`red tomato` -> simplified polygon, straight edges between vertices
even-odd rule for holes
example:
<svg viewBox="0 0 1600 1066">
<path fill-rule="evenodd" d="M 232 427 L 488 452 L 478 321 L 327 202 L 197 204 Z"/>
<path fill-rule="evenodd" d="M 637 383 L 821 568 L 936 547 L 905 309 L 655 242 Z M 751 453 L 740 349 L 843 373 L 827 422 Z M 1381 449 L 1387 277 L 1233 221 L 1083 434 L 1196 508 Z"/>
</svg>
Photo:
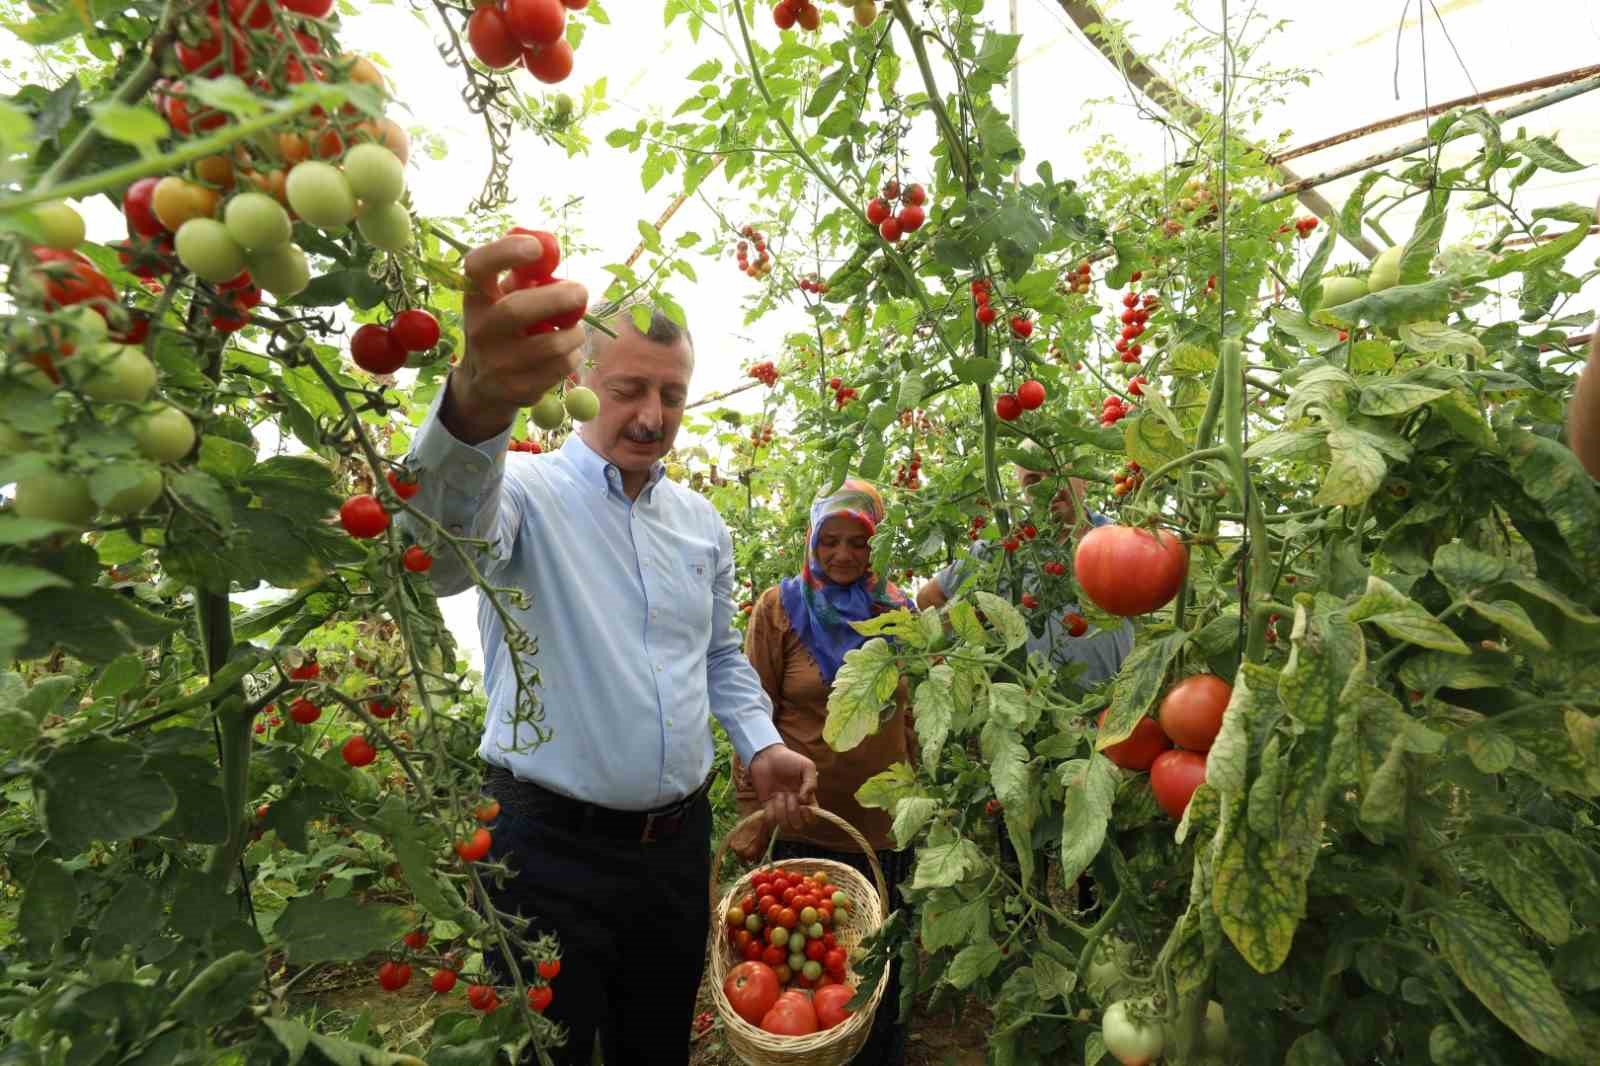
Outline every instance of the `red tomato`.
<svg viewBox="0 0 1600 1066">
<path fill-rule="evenodd" d="M 1018 388 L 1017 397 L 1024 410 L 1035 410 L 1044 403 L 1047 395 L 1045 387 L 1040 381 L 1030 379 L 1026 381 Z"/>
<path fill-rule="evenodd" d="M 289 676 L 292 680 L 313 680 L 320 676 L 320 663 L 315 659 L 310 659 L 290 671 Z"/>
<path fill-rule="evenodd" d="M 844 1008 L 856 994 L 853 986 L 842 984 L 832 984 L 826 987 L 821 988 L 814 994 L 813 1003 L 817 1021 L 821 1029 L 830 1029 L 850 1016 L 850 1012 Z"/>
<path fill-rule="evenodd" d="M 799 1036 L 814 1033 L 818 1030 L 818 1018 L 810 1000 L 801 994 L 791 991 L 778 998 L 777 1002 L 764 1014 L 759 1027 L 774 1034 Z"/>
<path fill-rule="evenodd" d="M 758 1025 L 779 999 L 779 982 L 772 967 L 762 962 L 747 962 L 733 968 L 725 979 L 723 990 L 733 1011 L 751 1025 Z"/>
<path fill-rule="evenodd" d="M 412 545 L 405 550 L 402 559 L 403 566 L 408 572 L 417 573 L 424 573 L 431 569 L 433 558 L 427 551 L 417 545 Z"/>
<path fill-rule="evenodd" d="M 755 895 L 746 895 L 741 900 L 739 904 L 739 909 L 743 911 L 746 915 L 757 913 L 757 901 Z"/>
<path fill-rule="evenodd" d="M 321 712 L 319 707 L 310 701 L 303 698 L 297 698 L 290 706 L 290 717 L 294 722 L 304 725 L 308 725 L 316 721 L 320 716 Z"/>
<path fill-rule="evenodd" d="M 1231 697 L 1231 686 L 1216 675 L 1198 674 L 1184 679 L 1170 689 L 1160 703 L 1158 715 L 1161 728 L 1179 747 L 1196 752 L 1209 751 L 1222 725 L 1225 710 Z"/>
<path fill-rule="evenodd" d="M 166 231 L 155 215 L 153 207 L 153 194 L 155 187 L 161 179 L 157 175 L 140 179 L 131 184 L 124 194 L 123 210 L 130 237 L 157 238 Z"/>
<path fill-rule="evenodd" d="M 791 907 L 785 907 L 780 909 L 779 916 L 776 923 L 787 929 L 792 929 L 796 926 L 798 919 L 796 912 Z"/>
<path fill-rule="evenodd" d="M 469 19 L 467 25 L 468 42 L 475 56 L 485 65 L 494 69 L 502 69 L 512 66 L 521 59 L 522 47 L 512 34 L 503 14 L 497 6 L 491 4 L 477 8 Z"/>
<path fill-rule="evenodd" d="M 93 300 L 116 301 L 116 293 L 111 284 L 89 260 L 75 252 L 60 251 L 41 246 L 31 249 L 42 265 L 35 275 L 45 286 L 47 308 L 52 310 Z"/>
<path fill-rule="evenodd" d="M 376 758 L 376 750 L 372 744 L 362 736 L 352 736 L 344 744 L 341 749 L 342 758 L 352 767 L 361 767 L 371 764 Z"/>
<path fill-rule="evenodd" d="M 742 946 L 741 953 L 743 958 L 748 961 L 763 961 L 764 951 L 763 945 L 758 941 L 752 939 Z"/>
<path fill-rule="evenodd" d="M 770 967 L 781 965 L 789 954 L 784 947 L 770 945 L 761 950 L 761 960 Z"/>
<path fill-rule="evenodd" d="M 784 889 L 781 896 L 783 903 L 787 906 L 791 907 L 795 906 L 795 900 L 798 893 L 795 887 L 791 886 Z"/>
<path fill-rule="evenodd" d="M 1088 628 L 1087 620 L 1080 614 L 1076 612 L 1070 612 L 1063 616 L 1062 623 L 1072 637 L 1079 637 L 1085 634 Z"/>
<path fill-rule="evenodd" d="M 561 261 L 561 251 L 558 239 L 550 232 L 514 226 L 507 234 L 533 237 L 541 243 L 542 256 L 535 262 L 513 268 L 512 273 L 518 287 L 527 287 L 535 282 L 547 281 L 552 278 Z M 772 873 L 768 870 L 761 875 L 761 880 L 771 880 Z"/>
<path fill-rule="evenodd" d="M 366 493 L 349 498 L 340 508 L 340 522 L 348 534 L 358 539 L 370 539 L 378 536 L 388 527 L 390 519 L 376 498 Z"/>
<path fill-rule="evenodd" d="M 499 1004 L 498 996 L 494 987 L 489 985 L 475 984 L 468 987 L 468 998 L 469 1004 L 475 1009 L 484 1012 L 493 1011 Z"/>
<path fill-rule="evenodd" d="M 741 927 L 735 930 L 730 928 L 736 949 L 743 955 L 745 946 L 753 942 L 752 935 L 748 929 Z"/>
<path fill-rule="evenodd" d="M 375 375 L 390 374 L 404 365 L 408 357 L 407 349 L 398 342 L 389 328 L 369 322 L 358 328 L 351 338 L 350 348 L 353 361 L 364 370 Z"/>
<path fill-rule="evenodd" d="M 1123 740 L 1103 750 L 1103 754 L 1119 767 L 1136 770 L 1148 770 L 1159 755 L 1170 747 L 1170 741 L 1155 721 L 1147 717 L 1142 717 L 1131 734 Z M 1101 711 L 1097 724 L 1102 728 L 1109 709 Z"/>
<path fill-rule="evenodd" d="M 826 945 L 820 940 L 810 940 L 805 944 L 804 954 L 808 960 L 822 962 L 826 954 Z"/>
<path fill-rule="evenodd" d="M 1094 527 L 1081 540 L 1074 556 L 1074 573 L 1085 594 L 1103 610 L 1122 617 L 1144 614 L 1158 609 L 1173 599 L 1186 577 L 1189 559 L 1188 549 L 1175 533 L 1163 531 L 1159 536 L 1147 530 L 1118 525 Z"/>
<path fill-rule="evenodd" d="M 539 47 L 531 47 L 524 51 L 522 57 L 524 65 L 535 78 L 548 84 L 559 83 L 571 74 L 574 63 L 573 51 L 564 36 L 550 45 Z"/>
<path fill-rule="evenodd" d="M 1013 421 L 1020 417 L 1023 407 L 1019 397 L 1010 393 L 1004 393 L 996 398 L 995 405 L 995 412 L 997 417 L 1004 421 Z"/>
<path fill-rule="evenodd" d="M 428 350 L 438 343 L 441 331 L 437 319 L 427 311 L 419 309 L 408 309 L 395 316 L 389 327 L 393 339 L 407 352 L 418 352 Z"/>
<path fill-rule="evenodd" d="M 416 480 L 402 480 L 392 471 L 387 473 L 386 478 L 391 488 L 400 499 L 408 500 L 415 496 L 420 489 L 420 483 Z"/>
<path fill-rule="evenodd" d="M 1174 820 L 1181 819 L 1194 792 L 1206 777 L 1206 756 L 1196 752 L 1175 749 L 1164 752 L 1156 758 L 1150 769 L 1151 786 L 1159 804 Z"/>
<path fill-rule="evenodd" d="M 478 828 L 469 840 L 458 840 L 453 847 L 459 857 L 468 862 L 475 862 L 483 858 L 489 852 L 492 842 L 492 836 L 487 828 Z"/>
<path fill-rule="evenodd" d="M 378 977 L 381 987 L 387 991 L 396 991 L 406 985 L 410 980 L 412 971 L 409 965 L 392 961 L 387 961 L 379 967 Z"/>
<path fill-rule="evenodd" d="M 420 951 L 428 943 L 428 935 L 425 931 L 419 930 L 415 930 L 405 934 L 402 939 L 407 946 L 414 950 Z"/>
<path fill-rule="evenodd" d="M 503 7 L 504 19 L 513 36 L 524 46 L 548 46 L 562 38 L 565 28 L 565 9 L 558 0 L 505 0 Z"/>
<path fill-rule="evenodd" d="M 373 718 L 386 719 L 393 716 L 399 708 L 395 704 L 384 700 L 371 700 L 368 704 L 368 712 Z"/>
<path fill-rule="evenodd" d="M 528 1001 L 530 1009 L 541 1014 L 553 1000 L 553 991 L 547 984 L 528 988 Z"/>
<path fill-rule="evenodd" d="M 448 994 L 454 987 L 457 981 L 457 974 L 451 970 L 441 970 L 435 972 L 431 980 L 431 984 L 434 991 L 439 994 Z"/>
<path fill-rule="evenodd" d="M 558 977 L 561 971 L 561 963 L 560 959 L 540 960 L 537 966 L 537 971 L 540 978 L 548 982 Z"/>
</svg>

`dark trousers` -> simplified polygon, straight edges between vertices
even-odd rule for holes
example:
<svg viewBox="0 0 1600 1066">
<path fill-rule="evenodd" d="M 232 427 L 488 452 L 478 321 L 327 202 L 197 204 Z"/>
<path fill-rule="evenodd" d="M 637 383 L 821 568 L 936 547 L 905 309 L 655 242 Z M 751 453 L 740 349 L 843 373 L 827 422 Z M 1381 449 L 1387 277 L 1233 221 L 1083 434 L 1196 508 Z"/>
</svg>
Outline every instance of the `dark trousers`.
<svg viewBox="0 0 1600 1066">
<path fill-rule="evenodd" d="M 566 1044 L 550 1053 L 557 1066 L 590 1066 L 597 1033 L 608 1065 L 685 1066 L 689 1059 L 689 1032 L 704 965 L 708 932 L 711 810 L 704 794 L 692 805 L 675 837 L 650 843 L 612 838 L 551 825 L 541 814 L 552 803 L 530 789 L 490 778 L 484 789 L 502 803 L 493 828 L 492 859 L 504 859 L 516 874 L 498 888 L 488 882 L 494 907 L 532 919 L 529 938 L 547 930 L 560 939 L 561 966 L 545 1016 L 567 1029 Z M 502 982 L 509 981 L 509 968 L 497 948 L 485 952 L 485 963 Z M 532 963 L 523 959 L 523 980 L 536 976 Z M 531 1052 L 523 1061 L 537 1062 Z"/>
<path fill-rule="evenodd" d="M 902 1066 L 906 1049 L 906 1028 L 898 1022 L 900 991 L 900 961 L 898 955 L 891 960 L 886 983 L 868 1038 L 852 1061 L 857 1066 Z M 835 852 L 806 843 L 779 839 L 773 845 L 774 860 L 812 858 L 841 862 L 858 870 L 875 886 L 866 857 L 860 852 Z M 899 897 L 899 885 L 910 875 L 911 853 L 907 851 L 877 851 L 888 892 L 890 911 L 906 905 Z"/>
</svg>

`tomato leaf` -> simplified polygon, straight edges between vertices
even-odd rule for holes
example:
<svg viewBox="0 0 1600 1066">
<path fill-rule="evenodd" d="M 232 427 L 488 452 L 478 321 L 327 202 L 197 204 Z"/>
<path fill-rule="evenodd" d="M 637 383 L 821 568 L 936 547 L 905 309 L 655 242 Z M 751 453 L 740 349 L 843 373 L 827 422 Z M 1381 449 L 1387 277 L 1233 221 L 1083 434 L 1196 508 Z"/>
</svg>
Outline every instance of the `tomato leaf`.
<svg viewBox="0 0 1600 1066">
<path fill-rule="evenodd" d="M 947 889 L 934 891 L 918 908 L 921 913 L 921 935 L 924 949 L 931 953 L 962 945 L 972 940 L 989 936 L 990 908 L 988 895 L 981 895 L 969 901 L 962 901 L 958 894 Z"/>
<path fill-rule="evenodd" d="M 142 749 L 130 743 L 94 738 L 57 749 L 35 781 L 42 787 L 45 825 L 53 841 L 68 853 L 76 853 L 95 840 L 125 840 L 155 832 L 177 808 L 177 797 L 162 776 L 147 766 Z"/>
<path fill-rule="evenodd" d="M 308 895 L 291 899 L 273 927 L 275 937 L 283 942 L 289 957 L 297 965 L 326 961 L 354 961 L 386 948 L 415 926 L 415 917 L 408 909 L 363 902 L 352 897 L 330 898 Z"/>
<path fill-rule="evenodd" d="M 1447 394 L 1446 390 L 1400 381 L 1379 381 L 1364 383 L 1358 403 L 1358 409 L 1363 414 L 1377 417 L 1401 415 Z"/>
<path fill-rule="evenodd" d="M 1374 575 L 1367 578 L 1367 591 L 1358 602 L 1349 608 L 1346 616 L 1353 622 L 1370 622 L 1397 639 L 1421 646 L 1460 655 L 1470 654 L 1470 649 L 1449 627 L 1432 616 L 1419 604 L 1405 596 L 1381 578 Z"/>
<path fill-rule="evenodd" d="M 928 678 L 919 683 L 915 691 L 914 712 L 916 733 L 921 745 L 922 765 L 930 767 L 937 766 L 956 713 L 953 689 L 954 685 L 953 671 L 949 665 L 941 663 L 931 669 Z"/>
<path fill-rule="evenodd" d="M 904 849 L 918 836 L 941 807 L 940 800 L 930 797 L 907 797 L 896 803 L 891 830 L 898 848 Z"/>
<path fill-rule="evenodd" d="M 1538 935 L 1552 945 L 1565 944 L 1572 936 L 1572 922 L 1568 895 L 1561 885 L 1561 876 L 1540 844 L 1512 846 L 1509 842 L 1485 841 L 1473 849 L 1480 860 L 1488 880 L 1513 913 Z"/>
<path fill-rule="evenodd" d="M 1344 1066 L 1344 1060 L 1332 1038 L 1322 1030 L 1313 1030 L 1300 1036 L 1290 1047 L 1284 1060 L 1284 1066 Z"/>
<path fill-rule="evenodd" d="M 1496 1017 L 1531 1046 L 1552 1056 L 1583 1058 L 1577 1027 L 1567 1004 L 1541 960 L 1526 946 L 1521 935 L 1490 909 L 1469 898 L 1441 900 L 1429 925 L 1442 953 L 1460 979 Z"/>
<path fill-rule="evenodd" d="M 1100 728 L 1095 747 L 1098 752 L 1130 736 L 1139 720 L 1147 714 L 1160 691 L 1169 666 L 1188 639 L 1188 633 L 1182 630 L 1170 630 L 1163 634 L 1153 626 L 1128 656 L 1113 686 L 1110 710 Z"/>
<path fill-rule="evenodd" d="M 874 638 L 847 653 L 829 695 L 827 716 L 822 737 L 834 751 L 850 751 L 880 727 L 882 712 L 894 697 L 899 685 L 900 676 L 892 648 L 883 638 Z"/>
<path fill-rule="evenodd" d="M 73 875 L 56 859 L 45 858 L 36 861 L 23 886 L 23 895 L 17 917 L 17 930 L 26 941 L 42 954 L 70 931 L 74 923 L 79 904 L 79 895 Z"/>
<path fill-rule="evenodd" d="M 1496 430 L 1504 444 L 1512 476 L 1527 495 L 1537 501 L 1554 524 L 1591 583 L 1600 583 L 1600 542 L 1592 533 L 1600 524 L 1600 501 L 1594 492 L 1592 479 L 1569 449 L 1557 441 L 1528 432 L 1509 419 L 1502 418 L 1496 421 Z"/>
<path fill-rule="evenodd" d="M 916 890 L 954 886 L 987 864 L 982 853 L 974 843 L 963 837 L 950 842 L 926 846 L 918 851 L 916 865 L 911 887 Z"/>
<path fill-rule="evenodd" d="M 863 807 L 892 811 L 899 800 L 905 797 L 919 795 L 921 791 L 914 772 L 910 766 L 904 763 L 895 763 L 888 769 L 880 772 L 867 779 L 856 791 L 855 798 Z"/>
<path fill-rule="evenodd" d="M 1063 801 L 1061 851 L 1060 859 L 1062 883 L 1074 883 L 1099 853 L 1104 841 L 1116 794 L 1119 777 L 1118 767 L 1103 755 L 1095 754 L 1084 760 L 1074 760 L 1063 765 L 1060 774 L 1067 787 Z"/>
<path fill-rule="evenodd" d="M 1001 952 L 992 940 L 985 939 L 962 949 L 951 962 L 945 973 L 945 979 L 957 989 L 965 989 L 994 972 L 1002 960 Z"/>
</svg>

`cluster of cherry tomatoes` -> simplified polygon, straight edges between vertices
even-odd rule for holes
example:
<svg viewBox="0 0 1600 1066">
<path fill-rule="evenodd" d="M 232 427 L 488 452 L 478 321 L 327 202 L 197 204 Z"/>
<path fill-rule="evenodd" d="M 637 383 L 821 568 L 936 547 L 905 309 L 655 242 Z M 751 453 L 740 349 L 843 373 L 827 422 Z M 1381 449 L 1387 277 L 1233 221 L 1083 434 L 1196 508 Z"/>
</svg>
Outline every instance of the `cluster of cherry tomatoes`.
<svg viewBox="0 0 1600 1066">
<path fill-rule="evenodd" d="M 774 432 L 774 426 L 770 422 L 758 426 L 753 429 L 750 437 L 752 447 L 757 448 L 772 443 Z"/>
<path fill-rule="evenodd" d="M 1003 393 L 996 398 L 995 409 L 997 417 L 1004 421 L 1015 421 L 1024 411 L 1035 410 L 1042 406 L 1047 397 L 1047 390 L 1041 382 L 1031 379 L 1020 385 L 1015 393 Z"/>
<path fill-rule="evenodd" d="M 513 439 L 508 442 L 508 451 L 535 454 L 540 454 L 543 450 L 538 442 L 530 439 Z"/>
<path fill-rule="evenodd" d="M 437 344 L 441 336 L 439 324 L 433 315 L 426 310 L 408 309 L 397 314 L 388 325 L 370 323 L 360 326 L 352 336 L 350 348 L 353 361 L 363 370 L 378 376 L 392 374 L 405 364 L 411 353 L 427 351 Z"/>
<path fill-rule="evenodd" d="M 1299 239 L 1305 239 L 1319 226 L 1320 220 L 1314 216 L 1305 216 L 1295 220 L 1292 224 L 1287 222 L 1276 231 L 1280 235 L 1286 234 L 1293 230 Z"/>
<path fill-rule="evenodd" d="M 1082 260 L 1077 264 L 1076 268 L 1064 274 L 1056 290 L 1063 295 L 1072 294 L 1087 294 L 1091 287 L 1091 268 L 1088 260 Z"/>
<path fill-rule="evenodd" d="M 1118 497 L 1125 496 L 1141 487 L 1145 478 L 1138 463 L 1130 460 L 1124 469 L 1115 476 L 1113 492 Z"/>
<path fill-rule="evenodd" d="M 466 25 L 468 44 L 478 60 L 491 69 L 506 69 L 520 62 L 536 79 L 548 84 L 560 83 L 572 73 L 575 57 L 566 36 L 566 11 L 586 8 L 589 0 L 499 0 L 476 8 Z"/>
<path fill-rule="evenodd" d="M 768 360 L 753 365 L 747 370 L 748 375 L 770 388 L 775 386 L 779 373 L 773 361 Z"/>
<path fill-rule="evenodd" d="M 741 239 L 736 243 L 735 250 L 736 261 L 740 271 L 753 278 L 761 278 L 770 273 L 772 262 L 768 248 L 766 235 L 751 225 L 747 224 L 740 229 Z M 753 245 L 756 258 L 752 263 L 749 255 Z"/>
<path fill-rule="evenodd" d="M 815 274 L 811 274 L 799 279 L 798 286 L 802 291 L 817 295 L 824 295 L 828 293 L 830 287 Z"/>
<path fill-rule="evenodd" d="M 908 463 L 899 464 L 894 484 L 910 491 L 916 491 L 920 489 L 921 481 L 920 477 L 921 463 L 920 454 L 913 452 Z"/>
<path fill-rule="evenodd" d="M 1099 420 L 1102 427 L 1109 427 L 1113 426 L 1132 411 L 1132 407 L 1127 404 L 1120 396 L 1113 394 L 1105 397 Z"/>
<path fill-rule="evenodd" d="M 864 211 L 868 222 L 877 227 L 882 240 L 895 244 L 904 234 L 914 232 L 926 222 L 926 192 L 922 184 L 912 183 L 902 188 L 898 180 L 891 179 L 883 186 L 881 195 L 869 201 Z M 893 206 L 897 200 L 902 205 L 896 213 Z"/>
<path fill-rule="evenodd" d="M 836 407 L 843 408 L 860 394 L 855 388 L 844 385 L 842 379 L 834 376 L 829 383 L 829 388 L 834 392 Z"/>
<path fill-rule="evenodd" d="M 1129 737 L 1103 749 L 1102 753 L 1118 766 L 1137 771 L 1148 771 L 1156 800 L 1171 818 L 1180 819 L 1197 787 L 1205 778 L 1207 754 L 1223 724 L 1223 718 L 1233 690 L 1227 682 L 1213 674 L 1198 674 L 1182 679 L 1165 694 L 1158 708 L 1157 718 L 1141 717 Z M 1109 707 L 1099 715 L 1098 724 L 1102 729 Z"/>
</svg>

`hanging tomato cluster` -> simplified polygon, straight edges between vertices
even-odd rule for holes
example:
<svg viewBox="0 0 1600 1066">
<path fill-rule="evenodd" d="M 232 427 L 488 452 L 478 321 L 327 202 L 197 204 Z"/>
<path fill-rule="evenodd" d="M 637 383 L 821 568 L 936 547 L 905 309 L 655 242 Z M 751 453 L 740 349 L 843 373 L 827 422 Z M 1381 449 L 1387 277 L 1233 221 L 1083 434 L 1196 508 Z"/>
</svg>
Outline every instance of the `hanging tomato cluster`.
<svg viewBox="0 0 1600 1066">
<path fill-rule="evenodd" d="M 771 260 L 764 234 L 747 223 L 740 231 L 742 239 L 737 242 L 735 249 L 737 263 L 740 271 L 753 278 L 765 277 L 771 271 Z M 749 258 L 749 251 L 752 244 L 757 257 L 753 264 Z"/>
<path fill-rule="evenodd" d="M 434 316 L 425 310 L 408 309 L 395 316 L 387 326 L 374 323 L 363 324 L 352 336 L 350 348 L 353 361 L 363 370 L 378 376 L 392 374 L 405 364 L 411 353 L 426 351 L 434 347 L 440 339 L 440 327 Z"/>
<path fill-rule="evenodd" d="M 911 491 L 917 491 L 921 487 L 920 472 L 922 464 L 920 454 L 913 452 L 907 464 L 900 464 L 894 481 L 895 485 Z"/>
<path fill-rule="evenodd" d="M 776 385 L 779 374 L 773 361 L 768 360 L 753 365 L 748 371 L 748 375 L 770 388 Z"/>
<path fill-rule="evenodd" d="M 913 182 L 902 188 L 897 180 L 891 179 L 884 185 L 880 196 L 869 201 L 864 211 L 868 221 L 877 228 L 882 239 L 894 244 L 905 234 L 918 230 L 926 220 L 925 204 L 926 192 L 922 185 Z M 897 213 L 892 205 L 897 201 L 902 204 Z"/>
<path fill-rule="evenodd" d="M 1064 274 L 1061 281 L 1056 288 L 1061 295 L 1074 294 L 1087 294 L 1091 287 L 1090 264 L 1088 260 L 1083 260 L 1078 263 L 1076 268 Z"/>
<path fill-rule="evenodd" d="M 566 37 L 566 11 L 586 8 L 589 0 L 500 0 L 476 8 L 466 25 L 468 43 L 477 60 L 493 70 L 507 69 L 520 62 L 536 79 L 548 84 L 560 83 L 572 73 L 575 55 Z"/>
<path fill-rule="evenodd" d="M 841 378 L 835 377 L 829 381 L 829 387 L 835 394 L 836 407 L 841 409 L 859 395 L 858 390 L 852 387 L 845 386 Z"/>
</svg>

